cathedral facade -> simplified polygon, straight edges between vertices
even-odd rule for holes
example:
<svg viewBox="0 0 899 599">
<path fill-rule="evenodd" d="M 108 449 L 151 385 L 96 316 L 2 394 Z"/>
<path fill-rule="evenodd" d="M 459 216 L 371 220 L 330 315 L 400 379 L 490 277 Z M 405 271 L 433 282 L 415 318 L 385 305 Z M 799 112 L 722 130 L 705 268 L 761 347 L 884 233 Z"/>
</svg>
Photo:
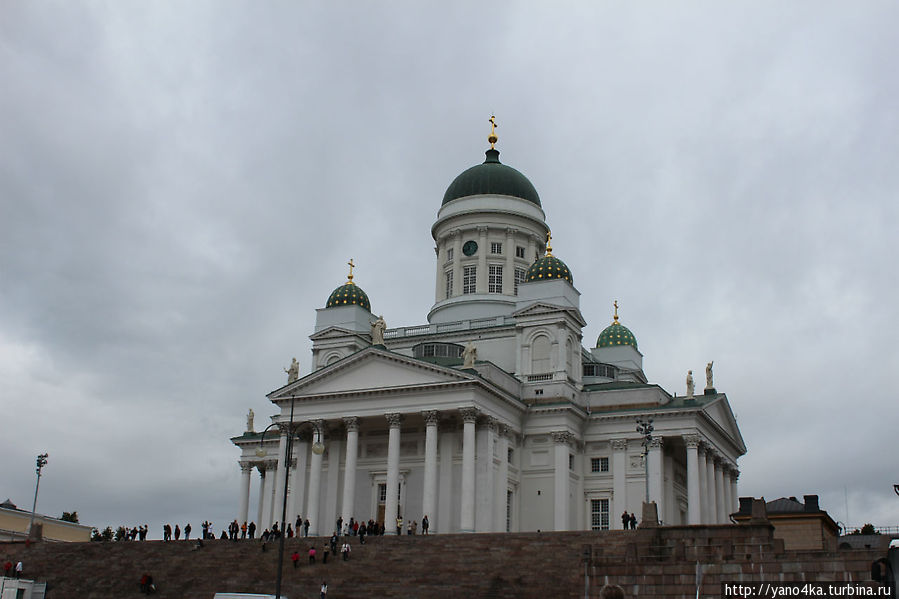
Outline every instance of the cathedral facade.
<svg viewBox="0 0 899 599">
<path fill-rule="evenodd" d="M 705 389 L 694 392 L 691 373 L 686 396 L 670 393 L 646 379 L 636 337 L 620 320 L 616 303 L 611 321 L 591 347 L 585 348 L 579 296 L 571 269 L 552 252 L 550 232 L 537 191 L 524 174 L 500 162 L 493 132 L 484 162 L 462 172 L 447 188 L 431 231 L 436 244 L 435 301 L 424 324 L 391 328 L 371 310 L 370 299 L 350 274 L 317 312 L 312 340 L 312 373 L 299 379 L 294 362 L 286 385 L 268 394 L 275 410 L 269 430 L 257 433 L 250 418 L 245 432 L 231 440 L 241 451 L 240 522 L 255 521 L 260 532 L 280 520 L 285 504 L 287 523 L 299 516 L 310 521 L 310 534 L 331 534 L 338 518 L 385 522 L 387 533 L 396 532 L 396 522 L 429 520 L 431 533 L 619 529 L 622 511 L 640 513 L 644 499 L 655 502 L 662 524 L 724 524 L 737 509 L 737 459 L 747 452 L 726 395 L 713 388 L 711 363 L 707 366 Z M 259 472 L 259 485 L 251 485 L 252 472 Z M 251 515 L 251 495 L 258 497 Z"/>
</svg>

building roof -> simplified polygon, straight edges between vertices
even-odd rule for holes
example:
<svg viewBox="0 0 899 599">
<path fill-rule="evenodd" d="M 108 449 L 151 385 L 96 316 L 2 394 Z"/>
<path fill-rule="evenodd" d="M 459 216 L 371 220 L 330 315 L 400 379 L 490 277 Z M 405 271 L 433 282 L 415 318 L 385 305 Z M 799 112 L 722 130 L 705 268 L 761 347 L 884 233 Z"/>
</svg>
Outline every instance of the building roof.
<svg viewBox="0 0 899 599">
<path fill-rule="evenodd" d="M 330 295 L 325 306 L 326 308 L 337 307 L 347 305 L 358 305 L 366 310 L 370 311 L 371 307 L 369 299 L 367 295 L 359 286 L 349 280 L 348 282 L 335 289 Z"/>
<path fill-rule="evenodd" d="M 503 164 L 499 160 L 499 150 L 489 149 L 486 153 L 486 158 L 484 163 L 469 168 L 456 177 L 446 190 L 442 203 L 444 205 L 453 200 L 474 195 L 502 195 L 520 198 L 541 206 L 539 196 L 533 184 L 518 170 Z"/>
</svg>

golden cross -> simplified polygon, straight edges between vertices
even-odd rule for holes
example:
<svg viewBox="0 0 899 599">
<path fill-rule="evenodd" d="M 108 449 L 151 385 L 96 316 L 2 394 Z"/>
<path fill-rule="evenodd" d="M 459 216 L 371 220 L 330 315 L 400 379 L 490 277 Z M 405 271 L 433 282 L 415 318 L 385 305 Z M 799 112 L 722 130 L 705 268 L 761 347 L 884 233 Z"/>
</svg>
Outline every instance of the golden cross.
<svg viewBox="0 0 899 599">
<path fill-rule="evenodd" d="M 618 314 L 618 304 L 616 299 L 613 303 L 614 307 L 614 320 L 616 323 L 619 319 Z"/>
<path fill-rule="evenodd" d="M 495 115 L 492 115 L 489 120 L 491 124 L 491 131 L 488 137 L 488 141 L 491 145 L 491 149 L 495 149 L 495 144 L 498 138 L 495 132 L 496 124 L 495 119 Z"/>
<path fill-rule="evenodd" d="M 550 231 L 548 231 L 547 234 L 546 253 L 548 256 L 552 256 L 552 252 L 551 241 L 552 237 Z"/>
<path fill-rule="evenodd" d="M 354 265 L 352 257 L 347 264 L 349 265 L 350 269 L 348 277 L 348 282 L 351 282 L 353 278 L 353 271 Z"/>
</svg>

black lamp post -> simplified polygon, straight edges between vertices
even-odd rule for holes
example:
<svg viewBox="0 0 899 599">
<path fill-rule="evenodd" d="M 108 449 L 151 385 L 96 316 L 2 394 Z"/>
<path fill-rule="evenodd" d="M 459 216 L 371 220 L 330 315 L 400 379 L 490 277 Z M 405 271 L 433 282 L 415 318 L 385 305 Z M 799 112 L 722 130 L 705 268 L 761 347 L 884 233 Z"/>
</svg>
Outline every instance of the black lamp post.
<svg viewBox="0 0 899 599">
<path fill-rule="evenodd" d="M 280 534 L 275 595 L 276 599 L 280 599 L 283 574 L 283 564 L 284 546 L 286 534 L 286 514 L 288 487 L 289 466 L 292 460 L 293 440 L 301 426 L 307 422 L 294 423 L 294 402 L 295 398 L 291 398 L 291 405 L 289 421 L 285 426 L 288 432 L 285 459 L 283 466 L 284 472 L 281 529 Z M 319 437 L 313 444 L 312 449 L 313 453 L 320 455 L 325 451 L 320 439 L 320 431 L 314 426 L 316 433 Z M 264 430 L 260 439 L 260 447 L 257 451 L 257 455 L 264 456 L 265 452 L 262 448 L 264 441 L 265 435 L 272 427 L 281 426 L 281 423 L 273 423 Z"/>
<path fill-rule="evenodd" d="M 649 449 L 652 439 L 652 433 L 654 429 L 652 423 L 654 419 L 645 420 L 641 418 L 637 418 L 636 422 L 637 426 L 636 431 L 643 436 L 642 442 L 643 448 L 643 456 L 645 476 L 645 502 L 649 504 L 649 484 L 648 455 Z"/>
<path fill-rule="evenodd" d="M 36 509 L 36 505 L 42 468 L 48 463 L 48 453 L 44 453 L 37 456 L 36 461 L 36 469 L 37 479 L 34 499 L 30 522 L 29 524 L 28 537 L 31 538 Z"/>
</svg>

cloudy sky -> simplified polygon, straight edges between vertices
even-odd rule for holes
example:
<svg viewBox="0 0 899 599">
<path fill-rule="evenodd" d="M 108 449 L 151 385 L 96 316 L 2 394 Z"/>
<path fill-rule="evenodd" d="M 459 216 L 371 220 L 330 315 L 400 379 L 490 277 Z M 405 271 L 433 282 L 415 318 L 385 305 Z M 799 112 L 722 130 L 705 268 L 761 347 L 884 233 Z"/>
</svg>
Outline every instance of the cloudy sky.
<svg viewBox="0 0 899 599">
<path fill-rule="evenodd" d="M 238 452 L 227 439 L 243 430 L 248 407 L 263 421 L 273 411 L 264 394 L 282 385 L 292 355 L 308 373 L 314 312 L 345 279 L 347 259 L 356 258 L 356 278 L 390 326 L 423 324 L 434 299 L 432 224 L 446 187 L 459 172 L 483 160 L 489 116 L 496 113 L 503 162 L 524 171 L 539 191 L 554 237 L 554 253 L 571 266 L 582 300 L 587 346 L 609 322 L 614 298 L 639 341 L 649 379 L 682 394 L 685 373 L 715 359 L 716 387 L 727 393 L 750 452 L 740 461 L 740 495 L 776 497 L 817 493 L 834 519 L 851 524 L 899 525 L 897 426 L 899 208 L 899 78 L 899 7 L 893 2 L 590 2 L 574 3 L 322 2 L 9 2 L 0 3 L 0 427 L 2 496 L 27 509 L 34 495 L 34 456 L 49 451 L 37 511 L 56 516 L 75 509 L 90 526 L 149 523 L 156 537 L 163 522 L 230 521 L 239 506 Z"/>
</svg>

